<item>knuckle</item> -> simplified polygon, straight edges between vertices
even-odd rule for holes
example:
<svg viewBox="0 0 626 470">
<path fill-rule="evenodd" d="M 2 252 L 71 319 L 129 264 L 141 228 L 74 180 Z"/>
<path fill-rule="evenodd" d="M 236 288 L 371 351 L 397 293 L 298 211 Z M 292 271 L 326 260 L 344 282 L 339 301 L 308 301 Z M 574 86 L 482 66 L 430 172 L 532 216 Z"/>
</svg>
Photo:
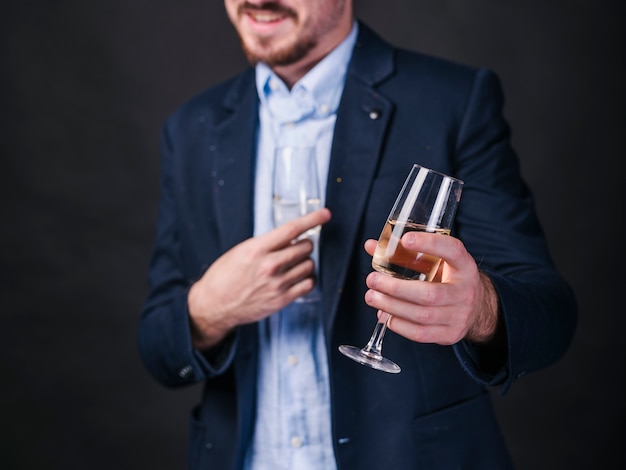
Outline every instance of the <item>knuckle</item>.
<svg viewBox="0 0 626 470">
<path fill-rule="evenodd" d="M 423 304 L 427 306 L 433 306 L 439 303 L 440 296 L 438 286 L 434 284 L 428 284 L 423 291 L 422 300 Z"/>
<path fill-rule="evenodd" d="M 460 240 L 456 239 L 454 239 L 449 251 L 451 258 L 457 259 L 461 257 L 465 254 L 465 249 L 463 244 Z"/>
<path fill-rule="evenodd" d="M 243 242 L 235 247 L 233 252 L 236 257 L 242 260 L 253 260 L 259 257 L 263 252 L 259 244 L 254 239 L 250 239 Z"/>
<path fill-rule="evenodd" d="M 385 276 L 379 276 L 375 286 L 376 288 L 381 290 L 390 296 L 397 297 L 399 292 L 401 283 L 397 282 L 397 280 L 393 278 Z"/>
<path fill-rule="evenodd" d="M 302 229 L 301 224 L 298 220 L 294 220 L 289 222 L 284 225 L 286 238 L 292 240 L 297 239 L 303 232 L 303 227 Z"/>
<path fill-rule="evenodd" d="M 280 264 L 275 261 L 274 259 L 266 257 L 259 263 L 257 273 L 258 277 L 271 277 L 278 273 L 280 268 Z"/>
<path fill-rule="evenodd" d="M 451 340 L 450 345 L 455 344 L 459 342 L 465 338 L 466 333 L 465 329 L 460 329 L 456 331 L 455 335 L 452 336 Z"/>
<path fill-rule="evenodd" d="M 422 309 L 419 315 L 419 319 L 421 323 L 428 324 L 432 323 L 433 321 L 434 316 L 431 310 L 429 309 Z"/>
</svg>

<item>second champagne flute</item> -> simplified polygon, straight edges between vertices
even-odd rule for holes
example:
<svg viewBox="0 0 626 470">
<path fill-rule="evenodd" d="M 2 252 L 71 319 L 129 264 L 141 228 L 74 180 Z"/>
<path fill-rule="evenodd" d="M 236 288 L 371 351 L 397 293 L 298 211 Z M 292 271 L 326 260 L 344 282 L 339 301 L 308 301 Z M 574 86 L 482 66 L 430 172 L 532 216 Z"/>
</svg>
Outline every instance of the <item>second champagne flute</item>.
<svg viewBox="0 0 626 470">
<path fill-rule="evenodd" d="M 401 245 L 401 237 L 409 231 L 422 231 L 449 235 L 454 217 L 460 198 L 463 185 L 463 181 L 414 164 L 398 196 L 381 233 L 372 261 L 372 266 L 375 270 L 400 279 L 411 280 L 432 281 L 440 265 L 441 258 L 424 253 L 408 250 Z M 390 373 L 398 373 L 401 369 L 396 363 L 382 356 L 382 344 L 390 314 L 383 313 L 367 345 L 362 348 L 342 344 L 339 349 L 343 354 L 361 364 Z"/>
<path fill-rule="evenodd" d="M 284 146 L 276 149 L 274 163 L 273 194 L 273 215 L 275 227 L 302 216 L 321 208 L 321 202 L 317 166 L 316 151 L 315 147 Z M 318 246 L 320 227 L 318 226 L 306 232 L 305 236 L 311 240 L 314 246 L 313 259 L 317 261 Z M 317 283 L 314 290 L 296 300 L 296 302 L 309 302 L 319 300 L 321 296 Z"/>
</svg>

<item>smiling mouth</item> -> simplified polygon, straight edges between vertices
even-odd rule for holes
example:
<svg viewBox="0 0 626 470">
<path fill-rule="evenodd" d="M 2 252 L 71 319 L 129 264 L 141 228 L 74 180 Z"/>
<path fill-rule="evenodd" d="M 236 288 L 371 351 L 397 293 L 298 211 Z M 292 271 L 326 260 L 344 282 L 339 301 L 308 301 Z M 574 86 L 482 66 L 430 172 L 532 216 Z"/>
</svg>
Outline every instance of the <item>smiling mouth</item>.
<svg viewBox="0 0 626 470">
<path fill-rule="evenodd" d="M 245 14 L 258 23 L 262 23 L 269 24 L 267 23 L 277 22 L 286 18 L 295 18 L 296 16 L 295 12 L 280 5 L 274 3 L 270 3 L 265 5 L 252 5 L 247 3 L 240 6 L 239 11 L 240 14 Z"/>
<path fill-rule="evenodd" d="M 259 23 L 270 23 L 278 21 L 283 19 L 287 16 L 283 14 L 264 12 L 248 12 L 248 15 L 255 21 Z"/>
</svg>

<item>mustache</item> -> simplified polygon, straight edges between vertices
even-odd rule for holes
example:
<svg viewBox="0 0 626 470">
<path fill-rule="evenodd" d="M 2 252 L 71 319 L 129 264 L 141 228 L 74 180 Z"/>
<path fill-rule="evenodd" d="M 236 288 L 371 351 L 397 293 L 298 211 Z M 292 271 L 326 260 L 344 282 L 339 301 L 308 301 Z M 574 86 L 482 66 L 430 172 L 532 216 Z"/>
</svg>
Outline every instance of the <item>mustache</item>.
<svg viewBox="0 0 626 470">
<path fill-rule="evenodd" d="M 244 14 L 250 12 L 257 12 L 262 11 L 282 14 L 296 19 L 297 15 L 295 11 L 279 3 L 273 2 L 265 2 L 258 5 L 252 4 L 248 2 L 245 2 L 239 6 L 238 11 L 239 14 Z"/>
</svg>

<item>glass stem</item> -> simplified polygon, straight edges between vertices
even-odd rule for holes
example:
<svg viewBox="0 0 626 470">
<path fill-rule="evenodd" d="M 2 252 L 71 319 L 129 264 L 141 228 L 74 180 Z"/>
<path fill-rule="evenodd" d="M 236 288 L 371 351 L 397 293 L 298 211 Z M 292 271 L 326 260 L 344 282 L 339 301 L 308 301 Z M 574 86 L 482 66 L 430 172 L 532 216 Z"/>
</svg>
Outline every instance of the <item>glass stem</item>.
<svg viewBox="0 0 626 470">
<path fill-rule="evenodd" d="M 386 316 L 383 321 L 379 320 L 376 325 L 372 334 L 366 346 L 361 350 L 363 354 L 367 356 L 378 360 L 382 360 L 382 346 L 384 335 L 386 331 L 388 322 L 391 315 L 381 311 L 381 313 Z"/>
</svg>

